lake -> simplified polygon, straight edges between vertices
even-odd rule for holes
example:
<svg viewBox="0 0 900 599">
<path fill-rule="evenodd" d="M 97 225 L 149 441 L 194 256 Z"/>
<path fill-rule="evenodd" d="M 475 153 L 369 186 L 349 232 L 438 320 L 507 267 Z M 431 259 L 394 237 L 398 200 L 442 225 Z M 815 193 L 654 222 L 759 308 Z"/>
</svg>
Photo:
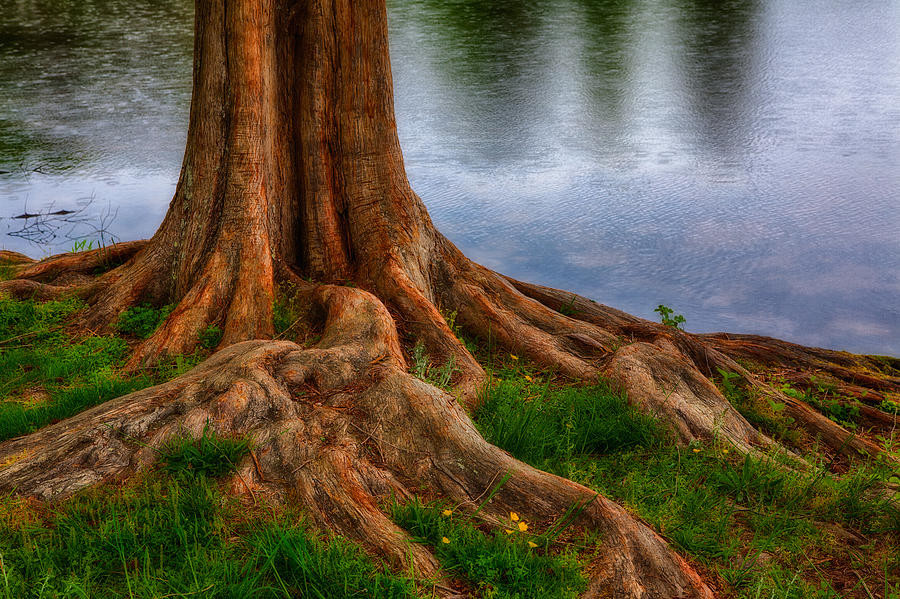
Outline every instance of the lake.
<svg viewBox="0 0 900 599">
<path fill-rule="evenodd" d="M 685 316 L 687 330 L 761 333 L 808 344 L 868 353 L 900 353 L 900 3 L 823 0 L 814 6 L 789 0 L 544 0 L 389 0 L 397 119 L 409 177 L 441 231 L 473 259 L 511 276 L 573 291 L 640 316 L 656 319 L 652 308 L 664 303 Z M 38 256 L 71 249 L 80 240 L 150 237 L 164 215 L 179 173 L 190 99 L 192 3 L 186 0 L 4 0 L 0 25 L 0 247 Z M 73 212 L 39 219 L 13 217 L 58 211 Z"/>
</svg>

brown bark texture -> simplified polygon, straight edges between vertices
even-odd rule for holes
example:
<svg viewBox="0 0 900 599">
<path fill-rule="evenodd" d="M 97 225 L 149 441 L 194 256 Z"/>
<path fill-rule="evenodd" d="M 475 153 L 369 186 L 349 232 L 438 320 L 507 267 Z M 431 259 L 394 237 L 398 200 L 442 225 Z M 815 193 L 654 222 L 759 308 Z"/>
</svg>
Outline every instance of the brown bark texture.
<svg viewBox="0 0 900 599">
<path fill-rule="evenodd" d="M 75 292 L 89 303 L 80 324 L 96 332 L 108 329 L 125 309 L 143 302 L 176 306 L 161 327 L 134 352 L 131 367 L 194 350 L 201 330 L 213 324 L 224 331 L 218 352 L 194 370 L 168 383 L 125 396 L 28 436 L 0 444 L 0 491 L 53 500 L 106 480 L 120 479 L 153 462 L 157 446 L 186 429 L 197 436 L 208 421 L 219 433 L 254 437 L 255 456 L 240 467 L 246 490 L 301 504 L 322 528 L 353 538 L 399 567 L 412 565 L 423 576 L 440 575 L 436 559 L 381 512 L 385 497 L 425 494 L 472 506 L 501 478 L 510 477 L 482 513 L 497 520 L 511 510 L 548 525 L 574 505 L 584 505 L 579 525 L 602 533 L 603 546 L 587 597 L 713 597 L 699 575 L 649 527 L 612 502 L 579 485 L 533 469 L 482 440 L 463 408 L 475 406 L 486 374 L 449 327 L 443 315 L 454 312 L 461 328 L 569 377 L 590 381 L 601 375 L 620 384 L 634 404 L 668 422 L 680 443 L 717 438 L 746 453 L 759 453 L 778 445 L 746 421 L 712 383 L 720 369 L 739 374 L 742 385 L 786 405 L 789 415 L 838 454 L 879 453 L 880 448 L 762 380 L 745 366 L 751 362 L 782 369 L 802 384 L 812 376 L 829 376 L 844 393 L 874 401 L 900 392 L 899 362 L 798 346 L 768 338 L 727 335 L 694 335 L 629 315 L 566 292 L 513 280 L 473 263 L 435 229 L 424 206 L 407 182 L 395 124 L 384 0 L 197 0 L 192 104 L 183 170 L 167 215 L 152 239 L 34 262 L 9 252 L 0 257 L 17 275 L 0 289 L 18 297 L 48 298 Z M 308 326 L 323 332 L 310 348 L 273 339 L 273 305 L 278 287 L 288 283 L 307 309 Z M 421 341 L 434 363 L 455 363 L 454 397 L 408 375 L 403 345 Z"/>
</svg>

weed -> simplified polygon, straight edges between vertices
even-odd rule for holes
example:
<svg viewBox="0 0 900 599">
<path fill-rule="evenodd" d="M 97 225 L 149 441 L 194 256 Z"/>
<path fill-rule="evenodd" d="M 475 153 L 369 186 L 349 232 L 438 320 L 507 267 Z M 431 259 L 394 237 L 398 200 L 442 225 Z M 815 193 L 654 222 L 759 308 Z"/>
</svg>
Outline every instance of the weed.
<svg viewBox="0 0 900 599">
<path fill-rule="evenodd" d="M 100 242 L 95 240 L 82 239 L 75 242 L 70 250 L 71 253 L 77 253 L 83 251 L 88 251 L 93 249 L 96 241 L 97 247 L 100 247 Z"/>
<path fill-rule="evenodd" d="M 664 305 L 661 304 L 653 310 L 660 315 L 661 321 L 662 324 L 676 328 L 681 328 L 683 331 L 683 324 L 685 320 L 684 316 L 680 314 L 674 314 L 674 310 Z"/>
<path fill-rule="evenodd" d="M 210 325 L 201 331 L 199 335 L 199 342 L 202 347 L 211 350 L 217 347 L 222 338 L 223 332 L 218 326 Z"/>
<path fill-rule="evenodd" d="M 561 305 L 558 311 L 565 316 L 574 317 L 578 312 L 574 306 L 577 296 L 573 295 L 568 303 Z"/>
<path fill-rule="evenodd" d="M 120 314 L 116 327 L 120 333 L 144 339 L 148 338 L 159 326 L 166 319 L 173 309 L 173 305 L 168 305 L 158 308 L 153 307 L 148 304 L 132 307 Z"/>
<path fill-rule="evenodd" d="M 889 414 L 900 415 L 900 402 L 884 399 L 881 403 L 879 407 L 883 411 Z"/>
<path fill-rule="evenodd" d="M 412 354 L 412 363 L 410 371 L 415 377 L 420 379 L 442 389 L 446 390 L 450 389 L 452 377 L 458 370 L 455 364 L 455 357 L 451 355 L 447 362 L 437 367 L 432 366 L 429 358 L 425 351 L 424 343 L 419 342 L 413 347 Z"/>
<path fill-rule="evenodd" d="M 803 391 L 792 387 L 789 383 L 783 382 L 780 390 L 787 395 L 794 398 L 807 403 L 833 421 L 847 428 L 854 430 L 858 427 L 858 423 L 860 412 L 860 402 L 853 398 L 837 395 L 835 384 L 809 377 L 812 386 Z"/>
</svg>

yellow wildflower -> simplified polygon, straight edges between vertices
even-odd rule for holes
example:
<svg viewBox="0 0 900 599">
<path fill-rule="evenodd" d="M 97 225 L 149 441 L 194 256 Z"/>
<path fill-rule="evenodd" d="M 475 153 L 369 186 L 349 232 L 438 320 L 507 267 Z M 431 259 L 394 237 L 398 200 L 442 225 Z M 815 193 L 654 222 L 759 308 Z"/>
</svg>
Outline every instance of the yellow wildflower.
<svg viewBox="0 0 900 599">
<path fill-rule="evenodd" d="M 528 529 L 528 525 L 524 522 L 519 522 L 518 525 L 519 530 L 523 532 L 524 532 Z"/>
<path fill-rule="evenodd" d="M 701 449 L 695 448 L 693 450 L 694 453 L 699 453 Z"/>
<path fill-rule="evenodd" d="M 729 450 L 727 449 L 723 449 L 722 452 L 724 454 L 728 454 L 729 452 Z"/>
<path fill-rule="evenodd" d="M 513 532 L 513 530 L 509 529 L 505 529 L 505 533 L 508 534 L 512 534 Z"/>
<path fill-rule="evenodd" d="M 518 521 L 519 519 L 519 517 L 517 513 L 515 512 L 511 512 L 510 515 L 510 519 L 513 521 Z"/>
<path fill-rule="evenodd" d="M 442 515 L 445 516 L 449 516 L 453 513 L 451 509 L 446 509 L 442 511 Z"/>
<path fill-rule="evenodd" d="M 514 355 L 515 354 L 510 354 L 511 359 L 517 361 L 519 359 L 518 356 Z"/>
<path fill-rule="evenodd" d="M 531 376 L 525 375 L 524 378 L 529 382 L 533 382 L 533 378 Z"/>
<path fill-rule="evenodd" d="M 537 544 L 532 541 L 528 541 L 528 546 L 531 548 L 537 548 L 538 546 Z"/>
<path fill-rule="evenodd" d="M 442 537 L 441 541 L 445 544 L 450 544 L 450 540 L 446 537 Z"/>
</svg>

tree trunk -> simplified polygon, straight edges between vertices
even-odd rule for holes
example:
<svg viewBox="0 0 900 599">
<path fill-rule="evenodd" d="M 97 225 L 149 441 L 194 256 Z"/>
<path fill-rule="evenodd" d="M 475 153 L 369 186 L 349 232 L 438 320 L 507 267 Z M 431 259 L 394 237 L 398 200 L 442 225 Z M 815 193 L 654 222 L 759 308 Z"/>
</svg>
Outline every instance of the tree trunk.
<svg viewBox="0 0 900 599">
<path fill-rule="evenodd" d="M 596 495 L 574 483 L 533 470 L 483 441 L 456 400 L 406 374 L 401 337 L 423 342 L 433 361 L 454 360 L 457 398 L 472 406 L 485 374 L 451 330 L 440 311 L 454 312 L 464 329 L 572 377 L 589 380 L 603 373 L 628 390 L 632 401 L 669 421 L 681 443 L 718 436 L 747 454 L 775 444 L 745 421 L 710 381 L 719 367 L 740 374 L 746 383 L 789 405 L 795 418 L 840 451 L 879 451 L 813 410 L 760 381 L 736 362 L 752 345 L 764 359 L 785 356 L 780 342 L 695 336 L 641 320 L 565 292 L 511 280 L 469 261 L 434 228 L 424 206 L 407 182 L 394 117 L 384 0 L 196 0 L 194 86 L 186 151 L 178 187 L 162 225 L 151 240 L 29 264 L 17 257 L 18 278 L 0 285 L 14 295 L 47 297 L 76 289 L 90 304 L 82 319 L 92 330 L 108 329 L 122 311 L 140 302 L 176 304 L 166 322 L 134 352 L 132 367 L 193 350 L 203 329 L 213 324 L 224 330 L 218 354 L 182 378 L 114 401 L 35 434 L 0 445 L 0 490 L 53 499 L 109 478 L 125 476 L 153 460 L 152 450 L 181 426 L 198 434 L 207 419 L 222 433 L 253 434 L 259 444 L 259 464 L 243 464 L 244 480 L 284 500 L 302 501 L 320 525 L 355 538 L 399 564 L 410 560 L 423 575 L 437 572 L 437 562 L 425 548 L 407 545 L 407 537 L 377 507 L 385 494 L 425 491 L 470 504 L 506 472 L 512 477 L 485 512 L 495 517 L 512 508 L 545 523 Z M 604 533 L 604 549 L 589 595 L 621 597 L 712 597 L 693 569 L 645 525 L 611 502 L 599 497 L 584 512 L 581 523 Z M 324 337 L 311 349 L 271 340 L 276 289 L 291 282 L 309 305 L 310 324 L 324 326 Z M 846 381 L 863 372 L 890 391 L 900 390 L 900 378 L 864 360 L 847 369 L 837 357 L 792 346 L 798 356 Z M 86 273 L 115 266 L 95 280 Z"/>
</svg>

